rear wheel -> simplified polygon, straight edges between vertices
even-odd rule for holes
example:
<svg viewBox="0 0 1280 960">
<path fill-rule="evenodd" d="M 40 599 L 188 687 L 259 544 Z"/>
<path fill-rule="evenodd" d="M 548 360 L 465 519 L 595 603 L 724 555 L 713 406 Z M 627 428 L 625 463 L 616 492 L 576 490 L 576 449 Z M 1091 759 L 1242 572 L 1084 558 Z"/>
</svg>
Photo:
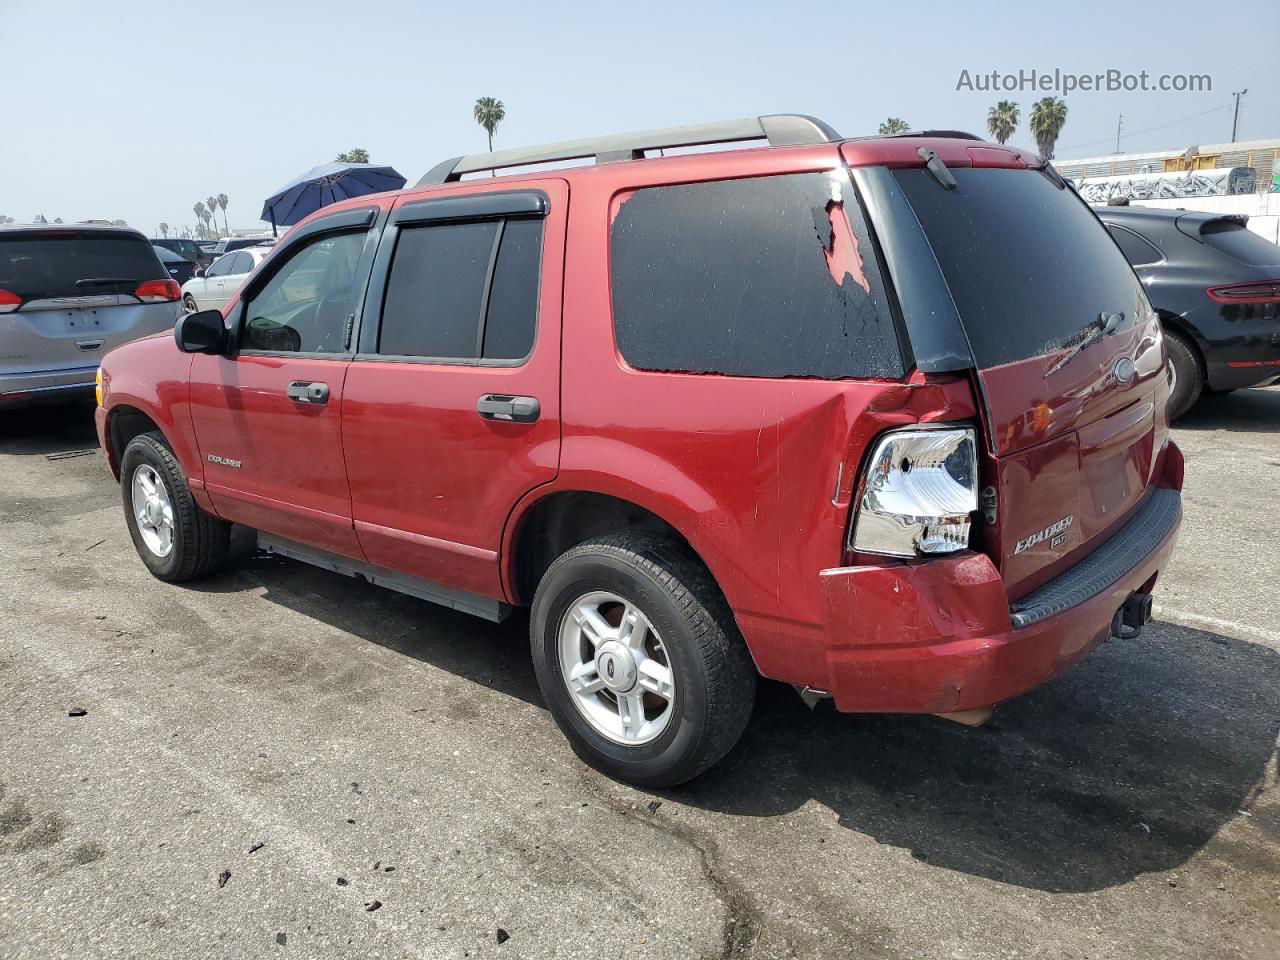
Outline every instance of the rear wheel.
<svg viewBox="0 0 1280 960">
<path fill-rule="evenodd" d="M 196 505 L 182 469 L 159 433 L 151 432 L 132 438 L 121 457 L 121 489 L 127 525 L 139 556 L 153 575 L 164 581 L 177 582 L 203 576 L 216 570 L 226 557 L 231 525 L 206 513 Z"/>
<path fill-rule="evenodd" d="M 193 297 L 189 294 L 185 294 L 183 297 L 183 305 L 186 312 L 191 313 L 198 312 L 198 305 Z"/>
<path fill-rule="evenodd" d="M 617 779 L 648 787 L 672 786 L 696 777 L 723 757 L 740 738 L 754 704 L 756 671 L 725 602 L 708 571 L 678 543 L 654 535 L 621 533 L 593 539 L 566 552 L 551 565 L 536 591 L 531 617 L 531 645 L 537 679 L 550 711 L 576 753 L 589 764 Z"/>
<path fill-rule="evenodd" d="M 1164 335 L 1172 372 L 1172 380 L 1168 411 L 1170 421 L 1186 413 L 1200 397 L 1205 385 L 1205 374 L 1198 352 L 1194 346 L 1182 335 L 1165 330 Z"/>
</svg>

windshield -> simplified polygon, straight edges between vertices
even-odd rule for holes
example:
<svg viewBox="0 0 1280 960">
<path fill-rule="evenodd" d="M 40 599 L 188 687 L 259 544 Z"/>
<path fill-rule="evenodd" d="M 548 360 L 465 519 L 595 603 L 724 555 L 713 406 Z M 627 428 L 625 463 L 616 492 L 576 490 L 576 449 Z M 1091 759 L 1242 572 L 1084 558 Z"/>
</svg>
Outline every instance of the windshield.
<svg viewBox="0 0 1280 960">
<path fill-rule="evenodd" d="M 58 231 L 47 233 L 22 233 L 0 236 L 0 288 L 16 294 L 25 301 L 131 292 L 140 282 L 169 277 L 151 244 L 143 237 L 127 233 Z"/>
<path fill-rule="evenodd" d="M 1128 327 L 1151 311 L 1142 286 L 1125 258 L 1098 219 L 1071 190 L 1057 186 L 1041 172 L 1023 169 L 951 168 L 958 186 L 948 191 L 925 169 L 894 170 L 929 240 L 948 285 L 980 368 L 988 368 L 1069 349 L 1105 323 L 1104 318 L 1120 312 L 1124 319 L 1112 324 L 1110 332 Z"/>
</svg>

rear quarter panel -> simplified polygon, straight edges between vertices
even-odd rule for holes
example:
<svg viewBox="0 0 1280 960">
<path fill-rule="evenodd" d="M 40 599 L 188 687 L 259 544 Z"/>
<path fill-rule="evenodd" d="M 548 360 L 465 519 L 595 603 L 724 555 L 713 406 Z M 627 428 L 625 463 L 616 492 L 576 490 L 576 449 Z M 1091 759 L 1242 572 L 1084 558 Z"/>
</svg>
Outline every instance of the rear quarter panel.
<svg viewBox="0 0 1280 960">
<path fill-rule="evenodd" d="M 562 443 L 560 473 L 553 484 L 539 489 L 537 496 L 576 490 L 604 493 L 641 505 L 677 528 L 707 565 L 733 609 L 758 666 L 765 675 L 784 680 L 822 675 L 824 603 L 820 571 L 844 563 L 850 507 L 862 454 L 875 435 L 890 426 L 926 420 L 970 419 L 975 413 L 967 383 L 957 379 L 941 384 L 790 378 L 775 379 L 638 371 L 624 363 L 615 345 L 609 282 L 609 209 L 614 195 L 647 186 L 707 178 L 701 171 L 727 168 L 714 156 L 681 158 L 681 167 L 661 163 L 629 165 L 624 179 L 606 166 L 575 172 L 567 242 L 562 371 Z M 822 171 L 841 163 L 835 148 L 828 152 L 775 150 L 735 158 L 733 176 Z M 514 514 L 511 530 L 534 499 L 529 498 Z"/>
</svg>

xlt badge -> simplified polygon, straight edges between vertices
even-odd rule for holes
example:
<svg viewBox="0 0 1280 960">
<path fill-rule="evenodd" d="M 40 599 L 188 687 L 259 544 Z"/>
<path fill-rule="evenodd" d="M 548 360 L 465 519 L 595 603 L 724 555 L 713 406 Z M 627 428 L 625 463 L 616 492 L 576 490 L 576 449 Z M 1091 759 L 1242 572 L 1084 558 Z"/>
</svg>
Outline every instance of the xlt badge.
<svg viewBox="0 0 1280 960">
<path fill-rule="evenodd" d="M 211 462 L 228 467 L 238 469 L 241 467 L 241 461 L 225 458 L 221 456 L 213 454 L 209 454 L 207 459 Z"/>
<path fill-rule="evenodd" d="M 1066 539 L 1057 535 L 1064 533 L 1071 525 L 1074 519 L 1074 515 L 1068 515 L 1045 528 L 1021 540 L 1016 544 L 1014 552 L 1015 556 L 1029 548 L 1047 539 L 1052 538 L 1051 547 L 1056 548 Z"/>
</svg>

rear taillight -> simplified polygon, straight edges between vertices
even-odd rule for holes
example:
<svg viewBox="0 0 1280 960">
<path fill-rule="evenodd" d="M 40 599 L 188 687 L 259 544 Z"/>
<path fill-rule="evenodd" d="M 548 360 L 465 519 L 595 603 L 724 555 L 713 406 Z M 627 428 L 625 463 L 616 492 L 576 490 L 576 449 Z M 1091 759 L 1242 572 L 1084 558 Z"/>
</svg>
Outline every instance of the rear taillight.
<svg viewBox="0 0 1280 960">
<path fill-rule="evenodd" d="M 851 551 L 905 557 L 954 552 L 968 547 L 972 512 L 978 508 L 978 470 L 975 431 L 968 427 L 929 427 L 920 426 L 890 431 L 880 439 L 867 466 L 867 473 L 850 540 Z"/>
<path fill-rule="evenodd" d="M 10 313 L 16 310 L 22 304 L 22 299 L 18 295 L 6 290 L 0 289 L 0 314 Z"/>
<path fill-rule="evenodd" d="M 181 290 L 179 284 L 170 278 L 165 280 L 153 280 L 142 283 L 134 290 L 134 295 L 143 302 L 152 303 L 175 301 L 181 299 Z"/>
<path fill-rule="evenodd" d="M 1213 287 L 1206 290 L 1207 295 L 1214 301 L 1222 303 L 1259 304 L 1272 303 L 1280 303 L 1280 279 L 1257 282 L 1249 282 Z"/>
</svg>

